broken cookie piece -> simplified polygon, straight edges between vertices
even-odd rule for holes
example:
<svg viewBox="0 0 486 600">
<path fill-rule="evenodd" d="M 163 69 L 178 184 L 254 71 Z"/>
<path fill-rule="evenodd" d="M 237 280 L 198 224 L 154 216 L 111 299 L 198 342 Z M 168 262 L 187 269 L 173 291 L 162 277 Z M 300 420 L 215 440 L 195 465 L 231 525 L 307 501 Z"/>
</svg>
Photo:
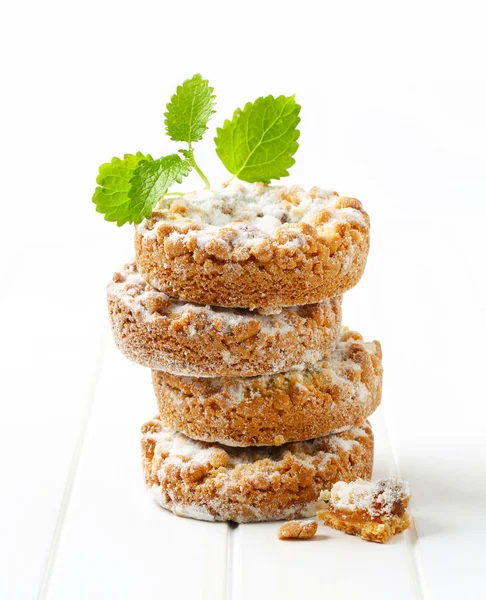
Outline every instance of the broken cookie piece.
<svg viewBox="0 0 486 600">
<path fill-rule="evenodd" d="M 316 521 L 298 521 L 294 520 L 285 523 L 281 526 L 278 532 L 278 537 L 280 540 L 291 539 L 310 539 L 315 535 L 318 525 Z"/>
<path fill-rule="evenodd" d="M 405 531 L 410 525 L 410 519 L 406 509 L 410 499 L 408 484 L 397 477 L 379 479 L 376 483 L 359 479 L 348 484 L 342 481 L 335 483 L 330 491 L 326 490 L 322 492 L 319 499 L 325 506 L 316 514 L 326 525 L 352 535 L 357 535 L 366 540 L 383 543 L 387 541 L 395 534 Z"/>
</svg>

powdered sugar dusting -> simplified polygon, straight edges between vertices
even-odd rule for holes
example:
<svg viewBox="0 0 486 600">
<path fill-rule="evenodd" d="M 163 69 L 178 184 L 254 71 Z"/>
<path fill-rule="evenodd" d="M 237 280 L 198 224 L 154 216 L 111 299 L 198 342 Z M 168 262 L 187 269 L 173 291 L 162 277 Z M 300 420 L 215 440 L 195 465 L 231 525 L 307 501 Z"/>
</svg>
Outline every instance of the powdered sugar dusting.
<svg viewBox="0 0 486 600">
<path fill-rule="evenodd" d="M 320 360 L 315 352 L 307 352 L 305 356 L 308 362 L 293 366 L 289 371 L 277 374 L 263 375 L 253 378 L 235 377 L 230 380 L 226 378 L 212 378 L 212 386 L 215 390 L 229 388 L 229 396 L 236 404 L 243 401 L 247 398 L 252 398 L 263 389 L 270 388 L 276 377 L 283 378 L 285 382 L 304 391 L 308 391 L 306 381 L 310 384 L 324 372 L 328 375 L 333 385 L 343 388 L 343 396 L 349 397 L 349 402 L 355 402 L 359 404 L 365 404 L 371 400 L 373 393 L 364 382 L 360 380 L 362 364 L 348 357 L 351 345 L 360 345 L 367 354 L 375 354 L 377 350 L 374 342 L 370 343 L 352 338 L 338 341 L 332 354 L 327 360 Z M 346 374 L 347 370 L 352 370 L 353 378 Z"/>
<path fill-rule="evenodd" d="M 332 451 L 333 435 L 304 442 L 291 443 L 276 447 L 231 448 L 217 444 L 208 444 L 192 440 L 177 432 L 163 427 L 159 419 L 155 418 L 144 426 L 145 435 L 142 444 L 147 488 L 157 503 L 181 516 L 204 520 L 232 520 L 247 522 L 313 516 L 321 505 L 318 501 L 319 492 L 325 487 L 329 488 L 335 480 L 338 472 L 345 479 L 364 475 L 370 471 L 372 451 L 372 432 L 368 429 L 370 440 L 363 441 L 362 450 L 354 451 L 348 458 Z M 353 437 L 352 431 L 339 434 L 343 437 Z M 294 490 L 295 483 L 300 491 Z"/>
<path fill-rule="evenodd" d="M 157 221 L 154 227 L 149 228 L 145 220 L 137 229 L 143 236 L 156 237 L 158 227 L 168 222 L 179 225 L 179 230 L 172 232 L 169 236 L 170 242 L 176 242 L 183 237 L 185 242 L 193 238 L 199 248 L 204 249 L 217 236 L 234 246 L 251 247 L 266 239 L 273 238 L 281 228 L 296 230 L 295 235 L 286 242 L 286 246 L 298 248 L 306 243 L 301 230 L 294 227 L 301 222 L 317 228 L 320 234 L 333 231 L 336 225 L 344 222 L 365 224 L 362 213 L 355 208 L 338 206 L 339 197 L 336 192 L 315 188 L 307 192 L 301 187 L 268 186 L 260 183 L 245 185 L 238 183 L 222 184 L 219 189 L 195 191 L 175 200 L 163 199 L 156 211 Z"/>
<path fill-rule="evenodd" d="M 282 460 L 287 450 L 291 448 L 298 462 L 306 463 L 310 456 L 318 455 L 320 468 L 324 468 L 334 453 L 320 451 L 324 438 L 328 446 L 339 448 L 349 451 L 358 443 L 354 438 L 367 435 L 364 430 L 357 428 L 345 430 L 352 439 L 345 439 L 339 434 L 334 434 L 321 438 L 279 446 L 263 447 L 236 447 L 224 446 L 216 443 L 212 444 L 191 439 L 176 431 L 162 426 L 155 431 L 148 431 L 144 437 L 155 442 L 157 447 L 157 451 L 165 457 L 163 466 L 164 470 L 169 465 L 179 465 L 190 462 L 203 465 L 212 464 L 214 458 L 222 452 L 226 453 L 228 460 L 225 468 L 230 469 L 243 464 L 254 463 L 261 460 L 268 459 L 275 461 Z M 356 430 L 360 435 L 355 435 Z"/>
<path fill-rule="evenodd" d="M 360 479 L 350 483 L 346 483 L 342 481 L 335 483 L 330 492 L 329 500 L 331 507 L 340 510 L 350 512 L 354 510 L 360 510 L 366 512 L 373 517 L 391 516 L 397 503 L 401 502 L 409 497 L 409 490 L 408 483 L 403 481 L 397 477 L 381 479 L 374 483 Z"/>
<path fill-rule="evenodd" d="M 204 506 L 193 503 L 185 504 L 172 502 L 169 504 L 162 495 L 160 486 L 151 486 L 147 488 L 149 493 L 155 501 L 160 506 L 173 512 L 177 516 L 212 522 L 216 521 L 216 517 Z M 305 518 L 314 517 L 321 505 L 318 501 L 308 503 L 283 509 L 279 512 L 278 520 L 285 520 L 293 518 Z M 255 507 L 247 506 L 246 508 L 252 512 L 254 521 L 258 521 L 267 520 L 267 517 L 259 510 Z"/>
<path fill-rule="evenodd" d="M 345 451 L 346 452 L 350 452 L 354 446 L 358 444 L 357 440 L 351 439 L 344 439 L 337 437 L 333 440 L 333 444 L 337 447 Z"/>
<path fill-rule="evenodd" d="M 295 328 L 290 315 L 297 315 L 306 310 L 298 307 L 291 307 L 280 309 L 276 313 L 267 315 L 245 309 L 216 307 L 195 304 L 177 300 L 151 287 L 137 271 L 133 262 L 126 265 L 123 270 L 115 274 L 114 280 L 110 282 L 107 288 L 108 297 L 121 302 L 130 308 L 133 313 L 140 316 L 144 321 L 153 321 L 158 318 L 169 318 L 173 320 L 183 320 L 189 316 L 199 314 L 204 316 L 209 326 L 217 325 L 218 330 L 227 333 L 234 329 L 258 320 L 260 324 L 259 332 L 268 336 L 283 335 L 293 332 Z M 189 335 L 195 335 L 197 330 L 189 325 L 184 332 Z M 331 305 L 331 301 L 327 300 L 322 305 Z"/>
<path fill-rule="evenodd" d="M 187 504 L 172 503 L 170 509 L 176 516 L 191 518 L 206 521 L 215 521 L 214 516 L 202 505 L 198 505 L 193 503 Z M 165 508 L 169 508 L 165 500 L 160 486 L 158 485 L 147 486 L 147 490 L 157 504 Z"/>
</svg>

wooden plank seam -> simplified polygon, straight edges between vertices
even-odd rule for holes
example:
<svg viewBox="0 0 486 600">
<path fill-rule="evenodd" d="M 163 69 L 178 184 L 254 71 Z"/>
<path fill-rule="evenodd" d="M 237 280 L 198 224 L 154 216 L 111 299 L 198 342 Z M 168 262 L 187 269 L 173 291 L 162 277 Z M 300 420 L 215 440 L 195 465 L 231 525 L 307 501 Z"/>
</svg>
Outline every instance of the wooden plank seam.
<svg viewBox="0 0 486 600">
<path fill-rule="evenodd" d="M 411 517 L 411 527 L 404 534 L 405 543 L 415 586 L 418 600 L 429 600 L 430 596 L 426 582 L 424 566 L 419 549 L 419 539 L 417 530 L 412 514 Z M 389 450 L 388 455 L 391 459 L 393 467 L 394 474 L 401 478 L 401 472 L 397 455 L 392 440 L 390 426 L 389 428 L 385 405 L 382 410 L 385 440 Z"/>
</svg>

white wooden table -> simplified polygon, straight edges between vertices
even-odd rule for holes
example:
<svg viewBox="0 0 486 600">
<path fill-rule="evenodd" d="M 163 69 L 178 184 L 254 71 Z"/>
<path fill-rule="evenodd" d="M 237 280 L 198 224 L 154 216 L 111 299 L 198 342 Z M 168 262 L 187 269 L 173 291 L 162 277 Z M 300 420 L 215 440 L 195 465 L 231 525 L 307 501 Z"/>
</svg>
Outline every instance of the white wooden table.
<svg viewBox="0 0 486 600">
<path fill-rule="evenodd" d="M 156 506 L 145 494 L 140 466 L 139 427 L 156 412 L 148 371 L 127 361 L 116 350 L 109 333 L 103 290 L 112 273 L 128 258 L 115 246 L 81 243 L 78 247 L 21 245 L 14 261 L 7 261 L 0 303 L 2 311 L 0 452 L 3 473 L 0 500 L 0 598 L 101 599 L 176 598 L 181 599 L 284 600 L 296 598 L 451 599 L 485 598 L 486 580 L 486 542 L 485 329 L 486 296 L 484 234 L 473 220 L 469 230 L 458 228 L 454 220 L 426 218 L 393 223 L 373 221 L 373 245 L 367 270 L 360 285 L 346 296 L 343 321 L 370 339 L 380 339 L 384 349 L 385 381 L 383 405 L 372 418 L 376 440 L 375 477 L 396 473 L 411 481 L 414 528 L 381 547 L 321 526 L 315 539 L 308 542 L 278 542 L 278 523 L 229 526 L 178 518 Z M 31 269 L 32 261 L 49 268 Z"/>
</svg>

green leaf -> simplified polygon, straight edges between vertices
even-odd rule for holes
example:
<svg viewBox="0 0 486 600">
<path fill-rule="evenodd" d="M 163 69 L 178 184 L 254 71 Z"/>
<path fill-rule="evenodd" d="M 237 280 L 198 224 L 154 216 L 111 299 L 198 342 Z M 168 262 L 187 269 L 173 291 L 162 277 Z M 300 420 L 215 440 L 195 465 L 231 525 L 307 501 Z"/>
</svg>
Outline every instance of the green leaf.
<svg viewBox="0 0 486 600">
<path fill-rule="evenodd" d="M 167 192 L 170 186 L 177 182 L 180 183 L 183 177 L 187 176 L 191 170 L 191 166 L 187 160 L 182 158 L 177 154 L 172 154 L 165 157 L 150 161 L 142 161 L 136 169 L 130 182 L 130 188 L 129 193 L 131 214 L 133 222 L 139 223 L 145 218 L 150 217 L 153 208 L 157 203 Z"/>
<path fill-rule="evenodd" d="M 97 212 L 104 214 L 107 221 L 115 221 L 119 227 L 127 222 L 133 222 L 131 211 L 131 202 L 128 195 L 131 179 L 135 170 L 141 161 L 146 160 L 151 161 L 153 157 L 137 152 L 135 155 L 131 154 L 126 154 L 123 159 L 114 157 L 110 163 L 106 163 L 100 166 L 98 175 L 96 181 L 98 185 L 93 196 L 92 200 L 96 205 Z"/>
<path fill-rule="evenodd" d="M 231 121 L 225 120 L 222 128 L 217 128 L 217 135 L 215 139 L 217 154 L 229 171 L 243 181 L 268 183 L 273 179 L 279 179 L 289 174 L 288 170 L 295 162 L 293 156 L 298 148 L 297 140 L 300 134 L 296 127 L 300 121 L 299 114 L 301 108 L 295 101 L 295 97 L 278 96 L 259 97 L 254 103 L 247 103 L 244 108 L 235 110 Z"/>
<path fill-rule="evenodd" d="M 214 89 L 210 87 L 208 81 L 203 79 L 201 75 L 196 74 L 190 79 L 185 81 L 182 85 L 178 86 L 176 92 L 167 105 L 167 111 L 164 115 L 167 134 L 173 141 L 184 141 L 190 143 L 201 140 L 204 133 L 207 129 L 207 124 L 214 111 L 215 102 Z"/>
</svg>

